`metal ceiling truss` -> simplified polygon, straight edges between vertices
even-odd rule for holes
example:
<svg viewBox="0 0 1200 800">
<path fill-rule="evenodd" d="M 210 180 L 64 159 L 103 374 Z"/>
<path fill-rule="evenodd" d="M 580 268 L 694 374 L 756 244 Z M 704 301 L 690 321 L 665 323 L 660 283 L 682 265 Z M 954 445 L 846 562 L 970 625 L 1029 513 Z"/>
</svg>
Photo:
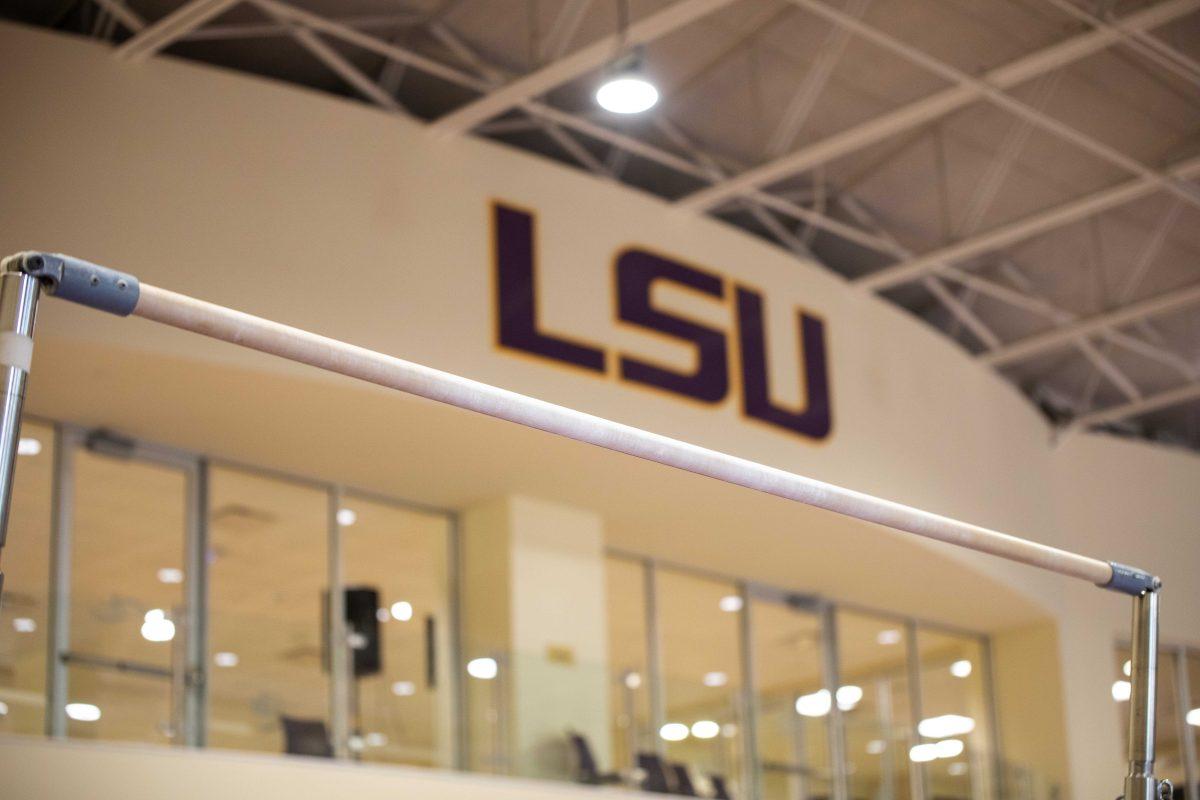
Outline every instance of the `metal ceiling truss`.
<svg viewBox="0 0 1200 800">
<path fill-rule="evenodd" d="M 853 0 L 844 12 L 816 0 L 787 0 L 790 4 L 829 21 L 832 31 L 769 141 L 765 163 L 733 172 L 664 117 L 657 125 L 679 154 L 616 130 L 586 116 L 556 109 L 540 99 L 549 91 L 604 66 L 622 46 L 644 45 L 731 5 L 736 0 L 679 0 L 630 24 L 623 40 L 615 33 L 571 52 L 571 45 L 593 0 L 567 0 L 537 48 L 538 69 L 517 77 L 485 61 L 444 23 L 400 9 L 394 15 L 330 19 L 279 0 L 192 0 L 149 25 L 119 0 L 92 0 L 134 35 L 115 49 L 120 58 L 141 60 L 181 40 L 215 40 L 289 35 L 367 100 L 392 112 L 404 113 L 394 89 L 368 76 L 320 37 L 327 36 L 479 94 L 478 98 L 431 122 L 430 129 L 450 134 L 541 129 L 586 169 L 613 179 L 632 155 L 707 184 L 676 203 L 698 211 L 714 211 L 736 202 L 788 250 L 811 259 L 808 243 L 815 228 L 898 261 L 853 282 L 873 292 L 919 281 L 984 348 L 978 359 L 994 366 L 1009 364 L 1064 346 L 1075 346 L 1130 402 L 1076 416 L 1070 427 L 1108 424 L 1200 397 L 1200 369 L 1176 352 L 1119 328 L 1200 302 L 1200 284 L 1082 319 L 1029 291 L 1015 289 L 956 266 L 962 262 L 1163 190 L 1199 208 L 1200 192 L 1188 179 L 1200 174 L 1200 156 L 1185 159 L 1158 169 L 1139 162 L 1039 110 L 1054 86 L 1043 86 L 1032 105 L 1011 96 L 1005 91 L 1115 45 L 1127 47 L 1178 78 L 1200 83 L 1200 65 L 1148 32 L 1200 9 L 1200 0 L 1166 0 L 1121 18 L 1100 17 L 1066 0 L 1046 0 L 1091 29 L 973 77 L 860 20 L 870 0 Z M 833 193 L 858 226 L 831 217 L 824 205 L 830 189 L 817 180 L 814 209 L 803 204 L 807 198 L 766 191 L 771 186 L 908 131 L 914 131 L 983 99 L 1019 117 L 954 233 L 962 238 L 919 255 L 905 247 L 847 193 Z M 851 36 L 855 34 L 952 83 L 950 87 L 788 153 Z M 1131 179 L 981 232 L 976 231 L 1032 129 L 1037 127 L 1133 175 Z M 1043 318 L 1056 327 L 1015 342 L 1003 343 L 972 307 L 975 296 L 985 296 Z M 1188 382 L 1175 389 L 1146 397 L 1107 355 L 1115 347 L 1175 370 Z M 365 31 L 423 24 L 471 73 Z M 273 23 L 204 26 L 241 1 L 262 9 Z M 583 135 L 614 148 L 603 162 L 570 134 Z M 794 233 L 777 215 L 805 224 Z M 504 117 L 512 109 L 528 114 L 529 120 Z M 962 293 L 949 289 L 946 280 L 962 286 Z M 1091 339 L 1104 340 L 1104 353 Z"/>
</svg>

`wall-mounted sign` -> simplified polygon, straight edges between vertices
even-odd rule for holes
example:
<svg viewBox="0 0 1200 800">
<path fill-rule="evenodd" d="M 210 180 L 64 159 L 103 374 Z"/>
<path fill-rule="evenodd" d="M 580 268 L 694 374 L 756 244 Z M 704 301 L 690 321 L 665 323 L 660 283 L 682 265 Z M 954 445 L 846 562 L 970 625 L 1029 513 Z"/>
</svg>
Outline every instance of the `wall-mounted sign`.
<svg viewBox="0 0 1200 800">
<path fill-rule="evenodd" d="M 628 352 L 611 352 L 601 344 L 541 328 L 538 321 L 536 218 L 533 213 L 498 201 L 492 207 L 498 345 L 603 376 L 614 372 L 621 380 L 648 386 L 712 406 L 725 400 L 735 382 L 729 349 L 736 346 L 741 406 L 744 415 L 810 439 L 826 439 L 832 426 L 824 321 L 800 308 L 796 317 L 800 347 L 803 402 L 796 408 L 789 408 L 771 398 L 763 293 L 716 273 L 637 247 L 622 249 L 613 262 L 617 320 L 692 346 L 695 350 L 695 367 L 689 372 L 658 364 Z M 669 282 L 722 305 L 733 299 L 734 323 L 730 332 L 654 306 L 651 288 L 658 282 Z"/>
</svg>

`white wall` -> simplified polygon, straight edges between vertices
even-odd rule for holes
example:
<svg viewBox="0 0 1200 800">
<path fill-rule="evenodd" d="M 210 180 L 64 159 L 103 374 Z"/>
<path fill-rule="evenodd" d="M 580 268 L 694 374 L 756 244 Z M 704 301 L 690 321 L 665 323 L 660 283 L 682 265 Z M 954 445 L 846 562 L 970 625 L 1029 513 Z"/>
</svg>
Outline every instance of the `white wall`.
<svg viewBox="0 0 1200 800">
<path fill-rule="evenodd" d="M 518 779 L 499 780 L 448 771 L 390 766 L 381 767 L 294 756 L 264 756 L 223 751 L 113 744 L 55 742 L 12 736 L 0 738 L 0 785 L 10 800 L 64 800 L 80 798 L 91 800 L 249 800 L 281 800 L 351 798 L 355 800 L 392 800 L 403 797 L 425 800 L 457 800 L 486 797 L 490 800 L 616 800 L 643 797 L 641 793 Z"/>
<path fill-rule="evenodd" d="M 68 252 L 131 271 L 150 282 L 653 430 L 1043 541 L 1162 570 L 1167 580 L 1165 636 L 1200 643 L 1200 619 L 1171 610 L 1196 606 L 1196 589 L 1185 580 L 1200 560 L 1194 532 L 1200 459 L 1142 445 L 1079 435 L 1056 449 L 1042 420 L 1016 390 L 933 331 L 825 271 L 713 221 L 604 181 L 475 139 L 433 137 L 414 123 L 354 104 L 247 77 L 158 58 L 142 64 L 117 63 L 102 45 L 1 25 L 0 107 L 12 110 L 0 135 L 0 236 L 6 250 L 40 248 Z M 704 566 L 994 630 L 1051 615 L 1059 621 L 1072 782 L 1079 797 L 1115 789 L 1110 772 L 1119 771 L 1106 653 L 1123 628 L 1123 600 L 1026 569 L 689 479 L 349 385 L 337 379 L 139 322 L 122 321 L 48 302 L 42 315 L 30 402 L 32 410 L 258 463 L 311 473 L 314 462 L 338 478 L 455 507 L 505 493 L 529 493 L 601 512 L 610 542 Z M 794 398 L 798 381 L 791 313 L 800 304 L 827 320 L 835 418 L 834 435 L 820 445 L 742 419 L 733 398 L 713 409 L 499 351 L 493 345 L 488 209 L 491 197 L 538 210 L 543 322 L 556 330 L 661 359 L 681 359 L 680 351 L 615 324 L 610 313 L 611 257 L 623 244 L 638 243 L 762 288 L 767 298 L 779 399 Z M 694 308 L 728 327 L 728 310 Z M 661 301 L 689 310 L 688 300 L 671 294 Z"/>
</svg>

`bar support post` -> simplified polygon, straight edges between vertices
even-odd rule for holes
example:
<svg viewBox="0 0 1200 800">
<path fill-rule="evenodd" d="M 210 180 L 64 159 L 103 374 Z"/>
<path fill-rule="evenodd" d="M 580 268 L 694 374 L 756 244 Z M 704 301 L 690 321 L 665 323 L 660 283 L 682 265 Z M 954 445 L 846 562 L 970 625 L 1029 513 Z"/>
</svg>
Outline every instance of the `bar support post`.
<svg viewBox="0 0 1200 800">
<path fill-rule="evenodd" d="M 1129 723 L 1129 771 L 1124 784 L 1124 800 L 1159 800 L 1165 788 L 1169 800 L 1171 791 L 1169 781 L 1160 781 L 1153 775 L 1156 756 L 1155 741 L 1158 639 L 1159 590 L 1152 587 L 1133 597 L 1130 712 Z"/>
<path fill-rule="evenodd" d="M 33 332 L 40 287 L 37 279 L 18 270 L 16 265 L 6 260 L 0 268 L 0 379 L 3 395 L 0 399 L 0 554 L 5 543 L 7 533 L 24 395 L 33 349 Z M 0 599 L 3 591 L 3 572 L 0 572 Z"/>
</svg>

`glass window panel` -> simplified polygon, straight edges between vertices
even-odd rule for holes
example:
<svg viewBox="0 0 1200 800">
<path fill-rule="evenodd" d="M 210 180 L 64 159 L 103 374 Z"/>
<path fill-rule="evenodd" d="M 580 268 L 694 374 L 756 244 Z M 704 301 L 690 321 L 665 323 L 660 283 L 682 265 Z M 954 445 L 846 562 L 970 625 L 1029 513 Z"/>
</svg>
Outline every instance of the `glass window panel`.
<svg viewBox="0 0 1200 800">
<path fill-rule="evenodd" d="M 283 753 L 282 719 L 286 717 L 327 723 L 328 692 L 323 648 L 324 596 L 327 585 L 327 494 L 321 489 L 230 468 L 216 467 L 210 472 L 209 631 L 210 662 L 208 739 L 212 746 Z"/>
<path fill-rule="evenodd" d="M 751 604 L 752 646 L 755 675 L 759 776 L 764 800 L 789 800 L 830 797 L 832 790 L 829 738 L 829 699 L 824 687 L 821 617 L 774 602 L 753 600 Z"/>
<path fill-rule="evenodd" d="M 741 733 L 740 688 L 742 684 L 739 653 L 739 614 L 728 610 L 731 597 L 738 596 L 735 584 L 662 569 L 657 571 L 657 598 L 666 724 L 676 726 L 660 733 L 666 762 L 686 768 L 693 782 L 708 780 L 713 774 L 735 783 L 740 776 Z"/>
<path fill-rule="evenodd" d="M 611 720 L 613 770 L 629 770 L 636 766 L 638 752 L 654 751 L 656 733 L 651 730 L 651 714 L 648 676 L 645 581 L 645 567 L 641 562 L 611 557 L 606 560 L 607 608 Z M 606 770 L 608 765 L 600 764 L 599 769 Z"/>
<path fill-rule="evenodd" d="M 910 702 L 905 627 L 902 622 L 855 612 L 839 611 L 837 615 L 840 675 L 843 686 L 856 688 L 848 690 L 847 706 L 861 689 L 861 700 L 844 710 L 849 785 L 851 797 L 875 797 L 905 800 L 911 796 L 909 751 L 911 746 L 912 723 Z"/>
<path fill-rule="evenodd" d="M 922 763 L 928 796 L 951 800 L 971 798 L 982 800 L 992 796 L 992 762 L 991 721 L 985 688 L 984 649 L 982 641 L 976 637 L 953 634 L 922 628 L 917 635 L 921 682 L 921 742 L 943 748 L 935 757 Z M 959 741 L 963 745 L 957 753 Z"/>
<path fill-rule="evenodd" d="M 0 605 L 0 704 L 0 733 L 41 734 L 43 723 L 49 555 L 54 448 L 54 432 L 50 427 L 27 422 L 21 428 L 22 452 L 17 461 L 7 542 L 3 551 L 5 579 L 3 601 Z"/>
<path fill-rule="evenodd" d="M 355 699 L 350 728 L 359 734 L 361 760 L 450 767 L 452 747 L 450 723 L 452 692 L 448 674 L 450 632 L 448 571 L 447 566 L 449 526 L 446 516 L 423 513 L 350 495 L 345 498 L 340 512 L 343 579 L 347 588 L 365 588 L 377 591 L 380 605 L 377 612 L 381 662 L 379 673 L 357 678 L 351 696 Z"/>
<path fill-rule="evenodd" d="M 68 732 L 70 736 L 166 743 L 174 737 L 177 720 L 172 717 L 183 698 L 172 698 L 171 670 L 182 663 L 183 569 L 187 477 L 182 470 L 154 463 L 124 459 L 78 447 L 74 454 L 74 478 L 68 690 Z M 93 721 L 71 713 L 71 704 L 86 704 L 99 708 L 100 718 Z M 164 579 L 163 570 L 176 570 L 179 580 Z"/>
</svg>

